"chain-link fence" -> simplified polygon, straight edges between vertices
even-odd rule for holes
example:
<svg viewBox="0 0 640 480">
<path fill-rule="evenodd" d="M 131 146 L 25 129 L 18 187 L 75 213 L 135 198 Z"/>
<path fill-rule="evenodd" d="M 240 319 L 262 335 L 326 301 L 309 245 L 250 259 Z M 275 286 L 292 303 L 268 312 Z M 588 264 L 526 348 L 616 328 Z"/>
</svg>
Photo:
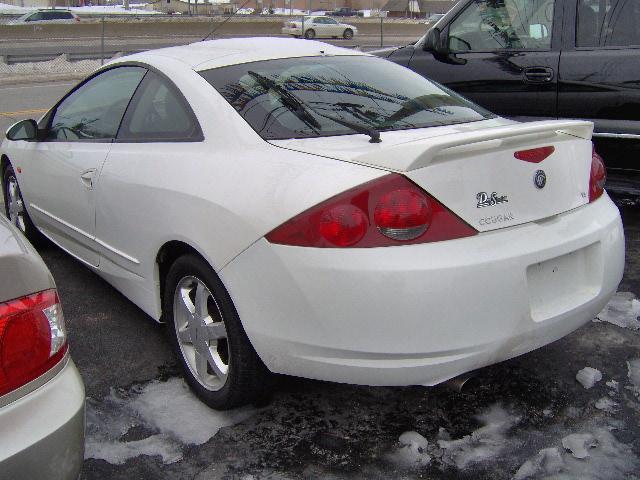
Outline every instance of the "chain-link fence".
<svg viewBox="0 0 640 480">
<path fill-rule="evenodd" d="M 364 50 L 415 42 L 427 29 L 426 20 L 367 17 L 336 18 L 336 22 L 352 25 L 355 32 L 354 36 L 334 31 L 324 34 L 312 25 L 313 17 L 270 15 L 225 15 L 119 15 L 89 16 L 66 23 L 50 22 L 21 22 L 12 17 L 0 16 L 0 78 L 18 75 L 51 75 L 82 76 L 114 57 L 157 48 L 186 44 L 208 39 L 259 36 L 289 36 L 281 31 L 295 20 L 305 23 L 301 33 L 336 45 Z"/>
</svg>

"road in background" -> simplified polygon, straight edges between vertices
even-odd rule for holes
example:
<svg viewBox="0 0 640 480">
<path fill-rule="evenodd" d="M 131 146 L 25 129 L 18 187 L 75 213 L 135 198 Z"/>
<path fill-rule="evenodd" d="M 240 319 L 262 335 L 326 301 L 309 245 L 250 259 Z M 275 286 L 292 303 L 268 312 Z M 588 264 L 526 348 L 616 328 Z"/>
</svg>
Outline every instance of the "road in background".
<svg viewBox="0 0 640 480">
<path fill-rule="evenodd" d="M 0 86 L 0 130 L 1 134 L 0 138 L 4 138 L 4 134 L 7 128 L 17 121 L 29 118 L 37 119 L 41 116 L 67 91 L 76 83 L 74 82 L 54 82 L 50 83 L 15 85 Z"/>
</svg>

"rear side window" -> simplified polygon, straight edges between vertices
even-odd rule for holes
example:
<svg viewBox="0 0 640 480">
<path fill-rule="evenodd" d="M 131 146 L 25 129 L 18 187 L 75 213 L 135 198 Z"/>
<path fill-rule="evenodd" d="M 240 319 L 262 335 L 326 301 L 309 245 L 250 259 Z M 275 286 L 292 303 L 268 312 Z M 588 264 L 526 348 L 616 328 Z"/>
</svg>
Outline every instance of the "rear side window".
<svg viewBox="0 0 640 480">
<path fill-rule="evenodd" d="M 365 56 L 332 56 L 283 59 L 246 63 L 199 72 L 264 139 L 303 138 L 353 134 L 355 130 L 342 122 L 383 131 L 429 127 L 483 120 L 493 115 L 456 94 L 427 80 L 413 71 L 381 58 Z"/>
<path fill-rule="evenodd" d="M 576 36 L 576 47 L 611 47 L 640 46 L 640 2 L 636 0 L 578 0 Z"/>
<path fill-rule="evenodd" d="M 194 114 L 182 96 L 173 85 L 154 72 L 149 71 L 132 101 L 128 109 L 117 137 L 119 141 L 197 141 L 202 140 L 202 133 Z"/>
</svg>

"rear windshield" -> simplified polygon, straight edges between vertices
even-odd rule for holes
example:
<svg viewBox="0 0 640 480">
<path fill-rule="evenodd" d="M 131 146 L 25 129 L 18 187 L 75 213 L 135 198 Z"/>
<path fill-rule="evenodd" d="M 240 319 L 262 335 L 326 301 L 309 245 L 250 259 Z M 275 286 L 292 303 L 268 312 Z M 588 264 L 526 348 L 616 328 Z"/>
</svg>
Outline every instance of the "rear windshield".
<svg viewBox="0 0 640 480">
<path fill-rule="evenodd" d="M 490 113 L 447 89 L 424 78 L 408 69 L 378 57 L 360 56 L 336 56 L 332 57 L 306 57 L 261 61 L 212 69 L 200 73 L 239 113 L 261 137 L 268 140 L 317 137 L 353 134 L 354 130 L 340 121 L 355 124 L 380 131 L 420 128 L 478 121 L 494 117 Z"/>
</svg>

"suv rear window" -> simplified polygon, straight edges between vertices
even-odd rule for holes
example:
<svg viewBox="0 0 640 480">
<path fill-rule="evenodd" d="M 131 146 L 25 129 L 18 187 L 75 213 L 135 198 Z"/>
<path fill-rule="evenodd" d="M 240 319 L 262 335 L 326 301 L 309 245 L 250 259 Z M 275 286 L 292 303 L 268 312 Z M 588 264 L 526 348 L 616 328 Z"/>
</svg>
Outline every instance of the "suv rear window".
<svg viewBox="0 0 640 480">
<path fill-rule="evenodd" d="M 200 73 L 239 113 L 261 137 L 268 140 L 330 136 L 352 134 L 354 130 L 340 121 L 383 131 L 430 127 L 477 121 L 492 118 L 492 114 L 445 88 L 429 81 L 412 71 L 383 59 L 366 56 L 337 56 L 333 57 L 309 57 L 261 61 L 207 70 Z"/>
</svg>

